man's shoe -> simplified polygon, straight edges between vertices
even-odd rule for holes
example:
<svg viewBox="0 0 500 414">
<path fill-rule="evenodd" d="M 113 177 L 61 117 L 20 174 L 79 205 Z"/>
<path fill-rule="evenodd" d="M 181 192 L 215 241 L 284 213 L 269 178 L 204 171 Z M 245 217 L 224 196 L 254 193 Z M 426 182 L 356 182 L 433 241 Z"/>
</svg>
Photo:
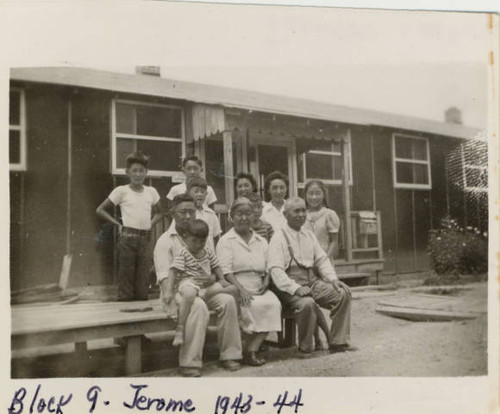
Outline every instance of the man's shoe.
<svg viewBox="0 0 500 414">
<path fill-rule="evenodd" d="M 312 358 L 312 352 L 303 351 L 299 349 L 299 351 L 297 353 L 297 358 L 302 359 L 308 359 Z"/>
<path fill-rule="evenodd" d="M 223 368 L 229 371 L 236 371 L 240 369 L 240 365 L 237 361 L 233 360 L 224 360 L 220 362 Z"/>
<path fill-rule="evenodd" d="M 201 376 L 201 372 L 199 368 L 191 367 L 180 367 L 179 370 L 180 374 L 184 377 L 199 377 Z"/>
<path fill-rule="evenodd" d="M 335 353 L 348 352 L 354 352 L 358 350 L 358 348 L 354 346 L 347 344 L 343 344 L 339 345 L 335 344 L 329 346 L 329 350 L 331 354 Z"/>
</svg>

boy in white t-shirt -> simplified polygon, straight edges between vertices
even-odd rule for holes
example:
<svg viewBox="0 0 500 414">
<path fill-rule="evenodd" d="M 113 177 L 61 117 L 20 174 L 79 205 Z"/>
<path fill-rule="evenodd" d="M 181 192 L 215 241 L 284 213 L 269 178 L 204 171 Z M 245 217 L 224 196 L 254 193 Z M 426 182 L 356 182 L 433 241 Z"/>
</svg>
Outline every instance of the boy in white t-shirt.
<svg viewBox="0 0 500 414">
<path fill-rule="evenodd" d="M 207 248 L 208 248 L 215 252 L 215 245 L 217 242 L 219 237 L 222 232 L 219 220 L 215 212 L 207 206 L 205 202 L 207 195 L 207 183 L 202 177 L 191 177 L 186 184 L 186 193 L 192 197 L 195 203 L 196 211 L 196 218 L 205 221 L 209 228 L 209 235 L 207 241 Z"/>
<path fill-rule="evenodd" d="M 126 173 L 130 180 L 129 184 L 116 187 L 96 210 L 97 216 L 114 224 L 118 227 L 119 240 L 118 245 L 118 259 L 119 263 L 118 276 L 118 301 L 148 300 L 148 275 L 152 264 L 151 243 L 150 239 L 152 226 L 162 218 L 160 203 L 160 197 L 156 189 L 143 184 L 148 171 L 148 158 L 140 153 L 132 153 L 126 157 Z M 117 221 L 108 211 L 116 205 L 120 206 L 123 224 Z M 151 219 L 152 211 L 156 215 Z"/>
<path fill-rule="evenodd" d="M 197 156 L 193 155 L 187 157 L 183 160 L 181 168 L 185 176 L 185 182 L 172 187 L 167 195 L 170 204 L 176 195 L 183 194 L 187 192 L 186 184 L 189 179 L 193 177 L 201 177 L 202 167 L 202 162 Z M 217 200 L 217 198 L 212 187 L 207 185 L 207 194 L 206 198 L 205 205 L 212 209 Z"/>
</svg>

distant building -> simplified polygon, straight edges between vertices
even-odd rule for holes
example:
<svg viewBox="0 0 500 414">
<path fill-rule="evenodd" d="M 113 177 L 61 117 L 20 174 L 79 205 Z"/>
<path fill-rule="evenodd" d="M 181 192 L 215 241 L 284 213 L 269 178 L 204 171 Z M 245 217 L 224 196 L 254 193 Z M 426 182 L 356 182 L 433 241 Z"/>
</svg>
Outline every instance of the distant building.
<svg viewBox="0 0 500 414">
<path fill-rule="evenodd" d="M 448 214 L 467 224 L 487 228 L 487 217 L 470 214 L 468 194 L 463 188 L 454 186 L 448 173 L 447 159 L 464 144 L 474 146 L 478 130 L 466 127 L 457 122 L 438 122 L 305 100 L 165 79 L 158 76 L 133 75 L 78 68 L 25 68 L 11 70 L 9 151 L 10 163 L 11 250 L 11 287 L 15 289 L 58 282 L 63 256 L 69 252 L 73 255 L 70 285 L 112 284 L 115 267 L 113 229 L 96 219 L 95 208 L 115 186 L 126 182 L 124 158 L 130 151 L 139 150 L 151 156 L 149 184 L 154 185 L 164 199 L 171 186 L 181 178 L 179 164 L 187 153 L 196 153 L 203 159 L 207 182 L 215 189 L 219 202 L 216 208 L 224 223 L 228 205 L 234 198 L 233 176 L 239 171 L 249 171 L 256 177 L 262 189 L 265 175 L 277 168 L 290 177 L 290 195 L 302 195 L 304 184 L 312 178 L 322 179 L 328 187 L 328 203 L 342 218 L 341 257 L 336 263 L 339 273 L 372 271 L 399 272 L 425 270 L 430 266 L 426 250 L 429 230 Z M 463 165 L 466 177 L 476 175 L 475 159 Z"/>
</svg>

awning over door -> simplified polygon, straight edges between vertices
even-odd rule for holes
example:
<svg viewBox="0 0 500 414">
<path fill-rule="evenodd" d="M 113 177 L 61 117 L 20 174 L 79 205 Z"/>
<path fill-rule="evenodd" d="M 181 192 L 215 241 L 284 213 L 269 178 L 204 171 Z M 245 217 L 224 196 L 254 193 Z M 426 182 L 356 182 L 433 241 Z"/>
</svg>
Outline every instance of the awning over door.
<svg viewBox="0 0 500 414">
<path fill-rule="evenodd" d="M 192 115 L 193 135 L 194 141 L 196 141 L 218 133 L 222 133 L 225 129 L 225 117 L 224 108 L 215 105 L 199 104 L 194 104 L 192 108 Z"/>
</svg>

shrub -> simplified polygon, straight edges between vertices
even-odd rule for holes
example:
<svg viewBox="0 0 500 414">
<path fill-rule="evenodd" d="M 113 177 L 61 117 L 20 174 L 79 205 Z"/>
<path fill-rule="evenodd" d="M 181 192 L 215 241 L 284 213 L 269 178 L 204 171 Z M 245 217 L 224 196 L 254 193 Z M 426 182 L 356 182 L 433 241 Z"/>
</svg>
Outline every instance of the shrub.
<svg viewBox="0 0 500 414">
<path fill-rule="evenodd" d="M 475 274 L 486 273 L 488 268 L 488 236 L 486 232 L 482 233 L 476 228 L 468 227 L 464 228 L 460 227 L 456 221 L 448 217 L 441 220 L 439 229 L 430 231 L 429 249 L 431 257 L 431 261 L 434 271 L 438 274 Z"/>
</svg>

